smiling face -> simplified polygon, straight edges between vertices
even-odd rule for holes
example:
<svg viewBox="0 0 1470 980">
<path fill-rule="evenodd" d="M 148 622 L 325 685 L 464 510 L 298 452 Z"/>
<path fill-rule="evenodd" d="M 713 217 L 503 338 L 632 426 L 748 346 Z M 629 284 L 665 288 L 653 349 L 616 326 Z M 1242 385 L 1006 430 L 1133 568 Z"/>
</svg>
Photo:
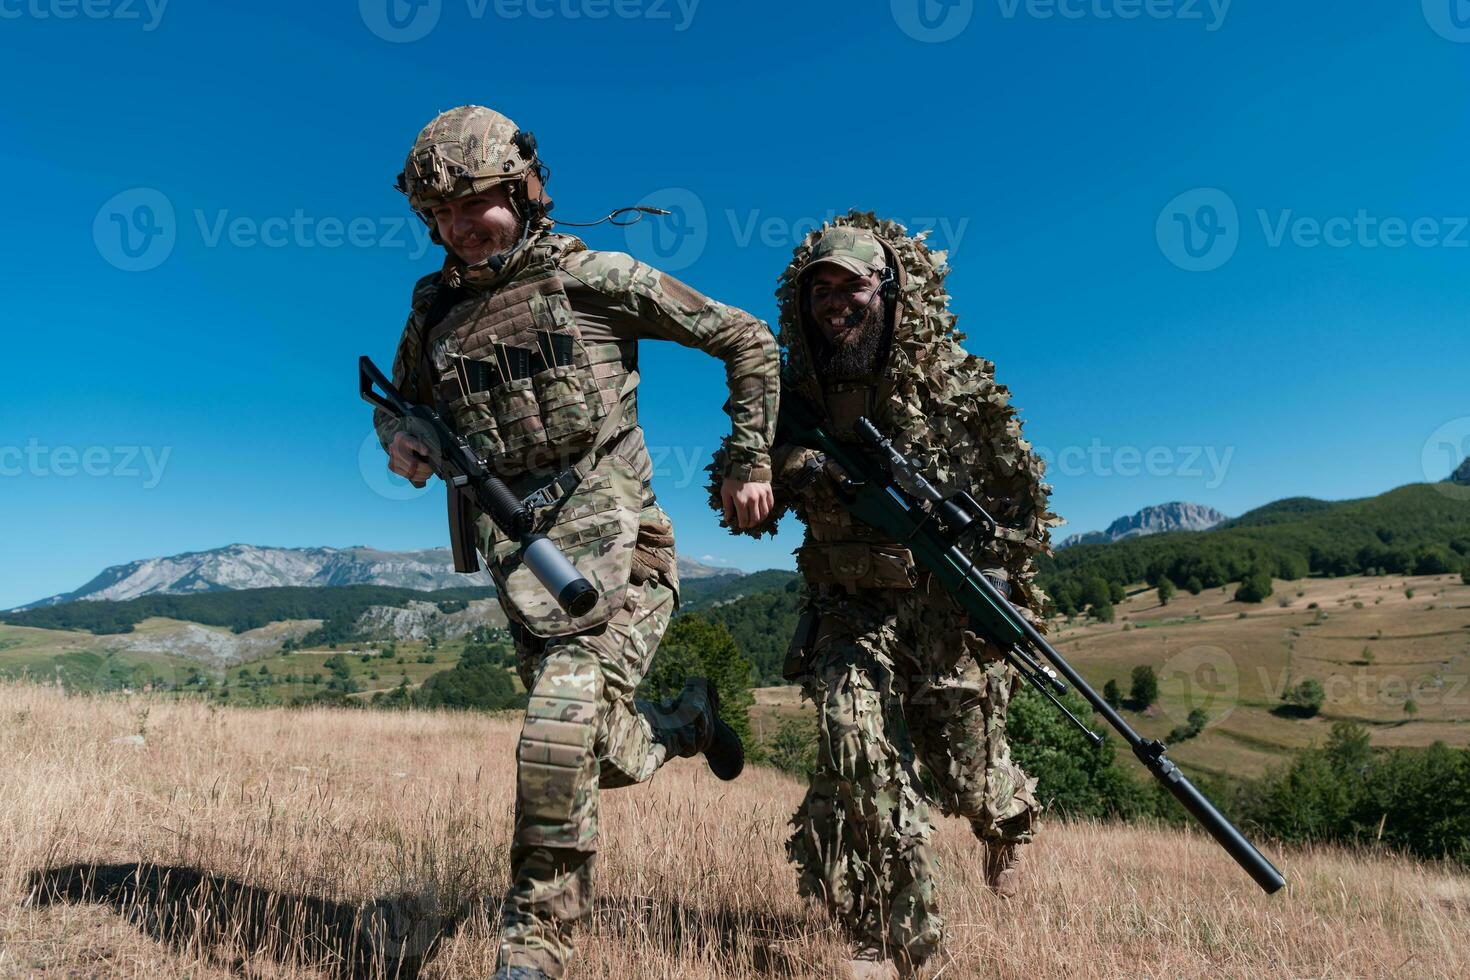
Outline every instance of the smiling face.
<svg viewBox="0 0 1470 980">
<path fill-rule="evenodd" d="M 820 263 L 809 272 L 808 286 L 811 313 L 826 341 L 835 348 L 847 345 L 856 339 L 870 308 L 881 305 L 874 302 L 880 279 L 875 271 L 861 276 L 833 263 Z"/>
<path fill-rule="evenodd" d="M 521 222 L 511 204 L 508 185 L 500 184 L 476 195 L 449 200 L 433 206 L 432 213 L 439 236 L 449 250 L 467 265 L 473 265 L 495 254 L 510 249 L 519 240 Z"/>
<path fill-rule="evenodd" d="M 859 275 L 839 265 L 823 262 L 811 268 L 806 284 L 811 315 L 826 342 L 826 350 L 818 355 L 819 367 L 827 380 L 850 380 L 871 375 L 876 368 L 885 333 L 886 308 L 879 294 L 880 275 L 875 271 Z"/>
</svg>

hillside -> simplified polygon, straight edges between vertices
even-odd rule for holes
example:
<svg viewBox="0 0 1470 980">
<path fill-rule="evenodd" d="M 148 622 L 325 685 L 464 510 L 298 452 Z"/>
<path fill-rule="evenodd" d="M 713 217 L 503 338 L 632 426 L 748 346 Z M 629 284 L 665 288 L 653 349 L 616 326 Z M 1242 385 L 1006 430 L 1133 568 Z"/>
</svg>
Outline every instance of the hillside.
<svg viewBox="0 0 1470 980">
<path fill-rule="evenodd" d="M 1275 502 L 1207 531 L 1132 537 L 1108 544 L 1079 544 L 1040 561 L 1038 579 L 1063 612 L 1079 610 L 1095 600 L 1098 582 L 1120 586 L 1143 581 L 1153 583 L 1165 574 L 1181 587 L 1193 579 L 1206 588 L 1217 587 L 1259 569 L 1280 578 L 1299 578 L 1310 574 L 1339 576 L 1382 571 L 1399 575 L 1441 574 L 1462 569 L 1470 559 L 1470 499 L 1447 490 L 1448 484 L 1416 484 L 1397 488 L 1375 497 L 1336 502 L 1296 498 Z"/>
<path fill-rule="evenodd" d="M 388 976 L 401 956 L 424 961 L 424 977 L 488 976 L 494 962 L 492 922 L 507 875 L 515 721 L 465 715 L 258 710 L 64 697 L 54 690 L 0 685 L 0 824 L 6 846 L 0 876 L 0 974 L 174 978 Z M 1402 976 L 1457 977 L 1470 973 L 1470 879 L 1399 859 L 1337 850 L 1267 848 L 1288 876 L 1288 890 L 1267 898 L 1208 839 L 1193 833 L 1051 822 L 1033 849 L 1020 898 L 1003 905 L 982 889 L 978 850 L 966 826 L 945 820 L 936 834 L 954 956 L 944 977 Z M 604 794 L 597 911 L 579 932 L 572 978 L 631 977 L 671 980 L 831 976 L 842 949 L 824 918 L 799 901 L 782 850 L 786 820 L 802 793 L 796 781 L 757 767 L 731 785 L 716 784 L 697 761 L 677 761 L 648 785 Z M 360 944 L 359 924 L 399 922 L 395 939 Z"/>
<path fill-rule="evenodd" d="M 1186 722 L 1192 708 L 1204 709 L 1210 721 L 1201 734 L 1175 744 L 1169 755 L 1193 773 L 1255 777 L 1307 746 L 1324 742 L 1334 721 L 1353 721 L 1367 726 L 1373 745 L 1386 748 L 1426 746 L 1439 739 L 1452 747 L 1470 746 L 1470 587 L 1457 576 L 1315 579 L 1276 583 L 1277 594 L 1256 606 L 1233 600 L 1234 586 L 1178 596 L 1162 607 L 1154 589 L 1140 589 L 1116 607 L 1116 622 L 1100 623 L 1082 618 L 1052 624 L 1050 641 L 1099 692 L 1111 678 L 1127 693 L 1133 667 L 1153 666 L 1161 684 L 1158 703 L 1143 713 L 1124 709 L 1124 716 L 1143 734 L 1161 739 Z M 780 718 L 805 713 L 793 687 L 757 691 L 753 723 L 758 731 L 771 731 Z M 1309 677 L 1323 684 L 1327 699 L 1316 717 L 1296 718 L 1281 712 L 1281 693 Z"/>
</svg>

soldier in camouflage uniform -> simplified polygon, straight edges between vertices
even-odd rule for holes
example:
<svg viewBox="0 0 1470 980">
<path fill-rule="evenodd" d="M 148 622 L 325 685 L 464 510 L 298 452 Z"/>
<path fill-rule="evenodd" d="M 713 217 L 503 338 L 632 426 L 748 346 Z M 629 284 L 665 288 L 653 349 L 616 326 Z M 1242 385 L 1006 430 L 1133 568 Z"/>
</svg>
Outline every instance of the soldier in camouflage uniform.
<svg viewBox="0 0 1470 980">
<path fill-rule="evenodd" d="M 967 630 L 967 617 L 901 545 L 850 516 L 835 496 L 834 465 L 805 448 L 782 445 L 778 433 L 775 461 L 776 508 L 752 533 L 773 532 L 779 514 L 790 507 L 807 526 L 797 563 L 806 583 L 803 614 L 785 669 L 819 709 L 818 761 L 787 846 L 804 894 L 820 897 L 858 944 L 850 975 L 879 978 L 915 969 L 939 949 L 945 932 L 936 900 L 930 805 L 967 819 L 986 850 L 988 881 L 1005 898 L 1017 889 L 1020 849 L 1034 834 L 1039 810 L 1032 780 L 1011 761 L 1005 735 L 1006 708 L 1019 679 L 996 651 Z M 993 365 L 963 351 L 944 289 L 945 259 L 896 224 L 855 212 L 808 236 L 780 281 L 781 342 L 788 355 L 781 397 L 804 399 L 826 419 L 834 436 L 852 440 L 855 420 L 867 416 L 907 456 L 917 455 L 942 493 L 968 488 L 1003 527 L 972 549 L 971 558 L 1034 621 L 1046 598 L 1032 583 L 1031 558 L 1047 549 L 1051 524 L 1041 462 L 1024 440 L 1006 388 L 994 382 Z"/>
<path fill-rule="evenodd" d="M 725 361 L 733 434 L 721 485 L 723 509 L 736 525 L 756 523 L 771 507 L 769 456 L 779 387 L 779 349 L 766 325 L 622 254 L 589 251 L 579 239 L 554 233 L 534 138 L 494 111 L 469 105 L 440 114 L 419 134 L 398 184 L 448 255 L 441 270 L 419 281 L 394 363 L 393 381 L 408 398 L 440 406 L 457 430 L 534 509 L 537 524 L 600 592 L 593 611 L 574 618 L 565 613 L 517 558 L 517 546 L 453 487 L 449 491 L 450 524 L 457 571 L 488 565 L 515 638 L 518 668 L 530 699 L 518 747 L 518 791 L 509 888 L 502 914 L 497 978 L 561 977 L 571 952 L 571 925 L 590 909 L 600 789 L 646 781 L 668 757 L 704 754 L 716 776 L 732 780 L 744 764 L 738 737 L 718 719 L 717 699 L 709 683 L 692 678 L 676 701 L 648 705 L 633 698 L 678 602 L 673 527 L 652 494 L 650 462 L 637 416 L 638 340 L 659 338 L 698 348 Z M 381 412 L 376 423 L 393 471 L 419 484 L 430 475 L 420 437 Z"/>
</svg>

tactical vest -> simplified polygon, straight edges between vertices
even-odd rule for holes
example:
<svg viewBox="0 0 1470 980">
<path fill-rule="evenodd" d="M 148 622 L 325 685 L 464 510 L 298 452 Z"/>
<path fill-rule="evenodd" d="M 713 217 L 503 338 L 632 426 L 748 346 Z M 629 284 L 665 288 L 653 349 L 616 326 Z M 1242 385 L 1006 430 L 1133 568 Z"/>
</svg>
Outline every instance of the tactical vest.
<svg viewBox="0 0 1470 980">
<path fill-rule="evenodd" d="M 527 267 L 493 292 L 471 293 L 430 329 L 425 346 L 429 376 L 435 380 L 437 400 L 473 448 L 499 474 L 514 485 L 518 478 L 561 472 L 590 450 L 602 420 L 619 401 L 619 393 L 636 364 L 636 342 L 585 344 L 555 265 L 561 248 L 541 245 Z M 613 439 L 637 425 L 636 391 L 628 393 Z"/>
</svg>

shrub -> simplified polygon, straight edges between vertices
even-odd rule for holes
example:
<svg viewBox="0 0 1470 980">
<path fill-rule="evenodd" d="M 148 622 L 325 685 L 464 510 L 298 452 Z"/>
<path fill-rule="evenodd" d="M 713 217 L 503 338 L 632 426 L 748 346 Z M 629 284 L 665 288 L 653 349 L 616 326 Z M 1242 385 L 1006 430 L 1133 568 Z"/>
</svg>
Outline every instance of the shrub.
<svg viewBox="0 0 1470 980">
<path fill-rule="evenodd" d="M 779 770 L 804 779 L 808 778 L 815 767 L 817 747 L 819 736 L 814 718 L 784 718 L 773 735 L 764 744 L 764 756 L 769 765 Z"/>
<path fill-rule="evenodd" d="M 1320 682 L 1313 678 L 1307 678 L 1287 690 L 1283 695 L 1282 700 L 1288 708 L 1293 709 L 1290 713 L 1308 717 L 1316 715 L 1320 710 L 1325 700 L 1325 692 Z"/>
<path fill-rule="evenodd" d="M 1235 599 L 1242 602 L 1253 603 L 1259 603 L 1272 594 L 1273 590 L 1271 575 L 1263 570 L 1257 569 L 1247 575 L 1242 581 L 1235 594 Z"/>
<path fill-rule="evenodd" d="M 1143 665 L 1134 668 L 1131 675 L 1130 699 L 1135 710 L 1142 711 L 1154 703 L 1158 696 L 1158 682 L 1156 673 L 1151 666 Z"/>
</svg>

